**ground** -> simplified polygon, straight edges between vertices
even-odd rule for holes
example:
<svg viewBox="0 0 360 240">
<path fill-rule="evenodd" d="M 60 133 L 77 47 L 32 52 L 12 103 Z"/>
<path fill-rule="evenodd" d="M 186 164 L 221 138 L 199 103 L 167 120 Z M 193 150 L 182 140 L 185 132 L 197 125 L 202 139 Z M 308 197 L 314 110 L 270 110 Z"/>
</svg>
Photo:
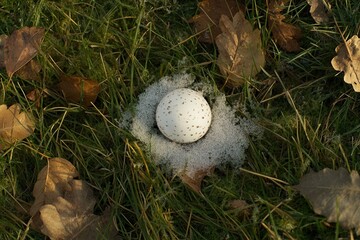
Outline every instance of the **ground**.
<svg viewBox="0 0 360 240">
<path fill-rule="evenodd" d="M 317 25 L 309 14 L 307 1 L 290 1 L 284 13 L 288 21 L 302 28 L 301 52 L 289 53 L 279 48 L 272 39 L 266 24 L 267 7 L 264 1 L 246 1 L 247 11 L 245 15 L 261 32 L 263 47 L 266 52 L 266 66 L 252 81 L 236 89 L 223 87 L 223 79 L 216 64 L 217 46 L 199 43 L 188 19 L 198 13 L 197 1 L 154 0 L 70 1 L 21 1 L 3 0 L 0 9 L 0 34 L 8 34 L 24 26 L 44 27 L 46 35 L 37 59 L 42 65 L 41 81 L 25 81 L 17 78 L 9 79 L 4 69 L 0 73 L 0 103 L 11 104 L 18 102 L 38 120 L 34 134 L 0 153 L 0 239 L 46 239 L 43 235 L 31 229 L 27 211 L 33 201 L 32 190 L 38 173 L 50 157 L 63 157 L 72 162 L 78 170 L 81 177 L 93 187 L 97 200 L 96 213 L 101 213 L 107 206 L 111 206 L 113 218 L 122 239 L 329 239 L 348 238 L 352 233 L 336 224 L 328 224 L 323 217 L 315 214 L 307 202 L 291 186 L 297 184 L 301 176 L 311 170 L 344 167 L 349 170 L 359 170 L 359 110 L 358 95 L 331 66 L 331 60 L 335 55 L 335 47 L 342 42 L 342 35 L 346 39 L 359 33 L 360 3 L 355 0 L 332 0 L 331 24 Z M 179 178 L 166 174 L 162 166 L 156 166 L 139 141 L 126 129 L 120 128 L 118 122 L 126 110 L 135 106 L 139 94 L 161 77 L 177 73 L 184 70 L 195 75 L 198 81 L 209 81 L 215 89 L 225 94 L 229 102 L 241 100 L 242 104 L 264 130 L 263 138 L 251 141 L 244 164 L 240 169 L 225 165 L 216 169 L 213 175 L 204 179 L 200 195 L 183 184 Z M 101 91 L 94 106 L 87 108 L 67 103 L 55 89 L 61 73 L 93 79 L 100 83 Z M 26 98 L 26 93 L 34 88 L 46 91 L 38 106 Z M 250 206 L 244 213 L 229 207 L 229 202 L 237 199 L 245 200 Z"/>
</svg>

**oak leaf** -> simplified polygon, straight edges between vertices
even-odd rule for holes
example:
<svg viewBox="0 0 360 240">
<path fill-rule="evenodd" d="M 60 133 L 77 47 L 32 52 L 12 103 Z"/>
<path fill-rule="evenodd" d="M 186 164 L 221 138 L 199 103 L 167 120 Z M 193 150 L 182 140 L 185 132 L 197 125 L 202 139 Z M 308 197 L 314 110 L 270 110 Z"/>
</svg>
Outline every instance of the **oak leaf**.
<svg viewBox="0 0 360 240">
<path fill-rule="evenodd" d="M 83 106 L 87 107 L 96 101 L 97 96 L 100 91 L 99 83 L 93 80 L 81 77 L 71 76 L 65 76 L 65 75 L 60 78 L 61 82 L 58 85 L 59 90 L 61 91 L 64 97 L 68 102 L 77 103 L 81 104 Z"/>
<path fill-rule="evenodd" d="M 59 197 L 67 190 L 71 188 L 69 184 L 70 180 L 79 176 L 79 174 L 75 167 L 68 161 L 62 158 L 53 158 L 49 160 L 48 165 L 41 170 L 38 175 L 33 191 L 33 196 L 35 197 L 35 201 L 32 206 L 30 210 L 30 215 L 35 216 L 36 214 L 43 205 L 53 202 Z"/>
<path fill-rule="evenodd" d="M 226 79 L 226 83 L 232 87 L 239 87 L 250 77 L 254 77 L 261 69 L 265 64 L 265 56 L 261 46 L 260 30 L 256 29 L 254 31 L 252 26 L 245 18 L 243 13 L 240 10 L 234 17 L 232 21 L 225 15 L 221 16 L 219 25 L 222 33 L 216 37 L 216 42 L 219 52 L 217 63 L 222 74 Z"/>
<path fill-rule="evenodd" d="M 338 71 L 344 71 L 344 81 L 349 84 L 352 84 L 354 91 L 360 92 L 360 40 L 355 34 L 351 39 L 337 46 L 335 50 L 337 54 L 332 60 L 331 63 L 334 69 Z"/>
<path fill-rule="evenodd" d="M 357 235 L 360 235 L 360 210 L 359 206 L 360 192 L 360 179 L 359 175 L 355 170 L 350 173 L 345 169 L 340 167 L 338 170 L 333 170 L 326 168 L 316 173 L 311 172 L 303 176 L 300 180 L 299 185 L 294 186 L 311 204 L 315 213 L 322 215 L 327 217 L 327 221 L 340 223 L 345 228 L 350 229 L 355 228 Z"/>
<path fill-rule="evenodd" d="M 268 25 L 271 32 L 273 36 L 274 41 L 283 49 L 289 52 L 296 52 L 300 51 L 300 46 L 299 41 L 302 37 L 302 33 L 301 29 L 291 24 L 284 22 L 285 16 L 281 14 L 283 7 L 288 0 L 271 0 L 268 5 L 269 14 L 268 21 Z"/>
<path fill-rule="evenodd" d="M 61 158 L 54 158 L 49 160 L 49 164 L 41 170 L 38 175 L 38 179 L 34 187 L 33 194 L 36 200 L 30 210 L 33 222 L 33 227 L 52 239 L 56 240 L 61 239 L 94 240 L 101 236 L 107 239 L 114 239 L 116 232 L 114 226 L 110 222 L 110 209 L 106 210 L 102 216 L 93 214 L 93 209 L 96 203 L 91 187 L 85 181 L 74 179 L 80 175 L 72 164 L 66 160 Z"/>
<path fill-rule="evenodd" d="M 188 21 L 194 24 L 195 32 L 199 33 L 198 38 L 199 42 L 209 43 L 213 43 L 215 38 L 221 33 L 221 29 L 219 27 L 219 22 L 221 15 L 225 15 L 231 17 L 235 15 L 239 10 L 239 7 L 236 0 L 202 0 L 198 5 L 201 13 L 193 17 Z"/>
<path fill-rule="evenodd" d="M 310 13 L 315 22 L 319 24 L 322 23 L 327 23 L 329 20 L 329 12 L 331 8 L 331 5 L 326 1 L 328 0 L 307 0 L 307 1 L 310 6 Z"/>
<path fill-rule="evenodd" d="M 25 27 L 18 30 L 15 30 L 6 40 L 4 44 L 4 62 L 7 72 L 8 76 L 11 78 L 13 74 L 25 65 L 32 59 L 36 56 L 39 50 L 44 37 L 45 30 L 43 28 L 31 27 Z"/>
<path fill-rule="evenodd" d="M 30 114 L 26 112 L 21 112 L 21 107 L 19 104 L 15 104 L 7 108 L 7 105 L 3 104 L 4 105 L 0 105 L 0 151 L 8 147 L 12 144 L 27 137 L 33 133 L 35 128 L 35 122 Z"/>
</svg>

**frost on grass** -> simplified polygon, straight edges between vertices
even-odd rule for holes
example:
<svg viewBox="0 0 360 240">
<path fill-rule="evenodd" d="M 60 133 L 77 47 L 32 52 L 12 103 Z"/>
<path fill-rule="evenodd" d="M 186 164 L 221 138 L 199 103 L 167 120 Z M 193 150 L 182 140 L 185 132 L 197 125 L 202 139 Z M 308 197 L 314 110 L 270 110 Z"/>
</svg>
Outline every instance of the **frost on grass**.
<svg viewBox="0 0 360 240">
<path fill-rule="evenodd" d="M 240 166 L 243 162 L 245 157 L 245 151 L 249 144 L 249 135 L 257 135 L 261 132 L 252 120 L 235 117 L 235 109 L 226 104 L 226 100 L 223 94 L 216 96 L 210 91 L 211 87 L 210 84 L 198 83 L 194 83 L 194 77 L 189 74 L 179 74 L 171 77 L 167 76 L 162 78 L 157 82 L 148 87 L 139 97 L 138 103 L 135 109 L 135 113 L 129 126 L 131 133 L 143 143 L 152 157 L 156 164 L 166 165 L 174 174 L 185 172 L 189 177 L 193 177 L 197 170 L 207 169 L 225 162 L 229 162 L 236 166 Z M 181 144 L 173 142 L 164 137 L 157 128 L 155 118 L 156 108 L 161 99 L 169 92 L 179 88 L 191 88 L 198 91 L 202 91 L 205 96 L 210 100 L 210 105 L 212 109 L 212 122 L 209 130 L 205 136 L 196 142 L 187 144 Z"/>
</svg>

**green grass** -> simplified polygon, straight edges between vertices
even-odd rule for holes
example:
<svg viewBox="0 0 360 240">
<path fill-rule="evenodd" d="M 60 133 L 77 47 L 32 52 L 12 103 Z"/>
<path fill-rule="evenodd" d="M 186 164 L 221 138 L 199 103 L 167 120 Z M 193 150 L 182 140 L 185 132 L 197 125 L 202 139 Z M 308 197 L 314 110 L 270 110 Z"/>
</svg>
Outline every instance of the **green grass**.
<svg viewBox="0 0 360 240">
<path fill-rule="evenodd" d="M 351 236 L 350 232 L 334 224 L 327 224 L 324 218 L 313 213 L 308 204 L 291 186 L 298 183 L 300 177 L 311 169 L 318 170 L 327 167 L 359 170 L 360 123 L 358 94 L 353 91 L 332 68 L 330 62 L 335 53 L 334 49 L 342 41 L 341 34 L 346 38 L 359 33 L 360 3 L 355 0 L 332 0 L 333 16 L 339 26 L 339 30 L 332 21 L 329 25 L 315 25 L 308 12 L 306 1 L 293 1 L 284 12 L 289 21 L 301 27 L 304 35 L 301 42 L 302 50 L 298 53 L 287 53 L 279 49 L 270 38 L 265 19 L 267 11 L 264 1 L 248 1 L 247 17 L 261 30 L 267 61 L 264 72 L 259 74 L 255 82 L 239 89 L 222 88 L 222 78 L 215 64 L 216 47 L 199 44 L 187 20 L 197 12 L 197 1 L 154 0 L 150 1 L 131 0 L 25 1 L 3 0 L 0 9 L 0 34 L 8 34 L 24 26 L 44 27 L 47 33 L 38 58 L 42 67 L 42 82 L 24 81 L 16 78 L 9 80 L 4 70 L 0 71 L 0 103 L 12 104 L 18 102 L 38 119 L 35 134 L 0 154 L 0 239 L 46 239 L 42 235 L 29 228 L 30 220 L 27 211 L 33 200 L 31 193 L 38 173 L 49 157 L 63 157 L 72 162 L 80 172 L 81 177 L 93 186 L 97 198 L 96 213 L 101 213 L 107 206 L 111 205 L 113 217 L 122 239 L 334 239 Z M 161 167 L 154 165 L 140 143 L 125 129 L 120 129 L 117 123 L 126 109 L 133 107 L 139 94 L 148 86 L 163 76 L 174 74 L 184 69 L 194 74 L 199 81 L 210 81 L 228 96 L 229 100 L 240 99 L 265 130 L 263 138 L 252 142 L 242 169 L 235 169 L 230 166 L 222 166 L 203 181 L 202 194 L 193 193 L 177 178 L 166 175 Z M 52 89 L 58 82 L 60 72 L 98 80 L 102 89 L 94 106 L 86 109 L 74 104 L 68 104 L 53 90 L 42 97 L 38 108 L 24 96 L 31 89 Z M 244 199 L 252 206 L 248 214 L 240 214 L 226 205 L 232 199 Z M 185 57 L 185 63 L 178 64 Z"/>
</svg>

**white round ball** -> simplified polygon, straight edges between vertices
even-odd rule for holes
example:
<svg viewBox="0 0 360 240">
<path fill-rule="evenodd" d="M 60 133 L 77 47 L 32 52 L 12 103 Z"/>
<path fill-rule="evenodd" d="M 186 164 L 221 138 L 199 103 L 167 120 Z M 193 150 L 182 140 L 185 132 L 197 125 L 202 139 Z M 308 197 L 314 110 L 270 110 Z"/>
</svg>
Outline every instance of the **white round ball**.
<svg viewBox="0 0 360 240">
<path fill-rule="evenodd" d="M 211 109 L 208 103 L 202 95 L 201 93 L 187 88 L 179 88 L 167 94 L 159 103 L 156 110 L 156 120 L 158 128 L 164 136 L 173 141 L 179 143 L 191 143 L 196 141 L 203 137 L 207 132 L 211 123 Z"/>
</svg>

